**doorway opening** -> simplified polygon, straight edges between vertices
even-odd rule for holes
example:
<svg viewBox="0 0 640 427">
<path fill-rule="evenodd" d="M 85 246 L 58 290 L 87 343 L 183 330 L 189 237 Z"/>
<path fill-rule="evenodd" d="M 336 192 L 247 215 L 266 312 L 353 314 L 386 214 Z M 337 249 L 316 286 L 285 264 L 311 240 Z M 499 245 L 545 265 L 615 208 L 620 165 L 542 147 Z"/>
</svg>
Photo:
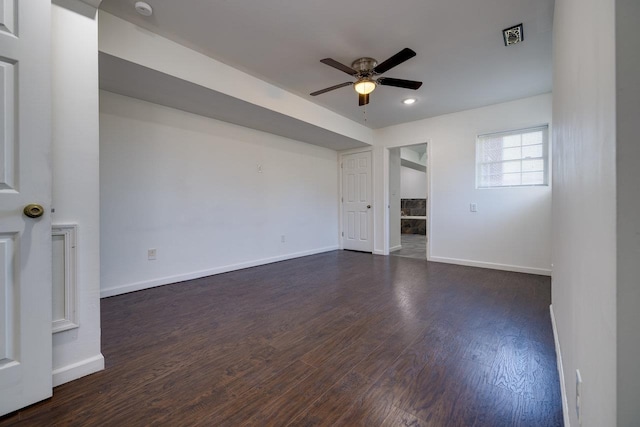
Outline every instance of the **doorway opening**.
<svg viewBox="0 0 640 427">
<path fill-rule="evenodd" d="M 389 243 L 389 255 L 398 256 L 427 260 L 428 228 L 428 176 L 427 172 L 428 162 L 427 142 L 421 144 L 399 147 L 389 149 L 389 213 L 388 217 Z"/>
</svg>

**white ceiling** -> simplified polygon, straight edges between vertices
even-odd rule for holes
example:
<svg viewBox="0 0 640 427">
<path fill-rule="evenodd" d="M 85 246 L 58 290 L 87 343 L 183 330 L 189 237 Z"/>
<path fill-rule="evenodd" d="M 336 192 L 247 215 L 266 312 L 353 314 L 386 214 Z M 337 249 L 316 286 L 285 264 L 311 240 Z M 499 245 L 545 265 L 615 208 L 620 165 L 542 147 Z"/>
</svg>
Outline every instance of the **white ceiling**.
<svg viewBox="0 0 640 427">
<path fill-rule="evenodd" d="M 103 0 L 101 9 L 297 94 L 371 128 L 377 128 L 534 95 L 551 91 L 551 35 L 554 0 L 297 0 L 215 0 L 146 0 L 154 9 L 153 17 L 146 18 L 136 13 L 133 6 L 136 0 Z M 371 103 L 365 108 L 357 106 L 357 95 L 350 86 L 315 97 L 308 96 L 310 92 L 351 80 L 349 76 L 318 61 L 328 56 L 349 66 L 357 57 L 370 56 L 381 62 L 406 46 L 417 52 L 417 56 L 386 73 L 386 77 L 420 80 L 425 84 L 417 91 L 381 86 L 371 95 Z M 501 29 L 524 22 L 524 42 L 507 48 L 503 45 Z M 413 96 L 419 101 L 411 106 L 402 105 L 401 100 Z"/>
</svg>

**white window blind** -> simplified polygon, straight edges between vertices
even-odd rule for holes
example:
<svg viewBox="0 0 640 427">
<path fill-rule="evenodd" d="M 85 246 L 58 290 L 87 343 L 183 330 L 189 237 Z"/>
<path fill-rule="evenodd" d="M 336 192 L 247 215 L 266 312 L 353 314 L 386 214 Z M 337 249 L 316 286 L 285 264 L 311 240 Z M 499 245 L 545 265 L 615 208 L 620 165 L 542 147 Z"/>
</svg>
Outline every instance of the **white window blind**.
<svg viewBox="0 0 640 427">
<path fill-rule="evenodd" d="M 548 125 L 539 127 L 477 136 L 476 157 L 476 188 L 486 188 L 524 186 L 535 186 L 548 185 Z"/>
</svg>

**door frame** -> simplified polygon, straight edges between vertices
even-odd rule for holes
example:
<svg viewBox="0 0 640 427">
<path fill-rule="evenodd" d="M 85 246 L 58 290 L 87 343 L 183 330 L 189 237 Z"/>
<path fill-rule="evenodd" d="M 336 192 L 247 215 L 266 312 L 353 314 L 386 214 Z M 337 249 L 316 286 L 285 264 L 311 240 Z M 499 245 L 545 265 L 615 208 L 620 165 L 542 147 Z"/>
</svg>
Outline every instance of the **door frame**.
<svg viewBox="0 0 640 427">
<path fill-rule="evenodd" d="M 343 235 L 344 231 L 343 204 L 343 172 L 342 165 L 344 156 L 367 152 L 371 152 L 371 161 L 370 170 L 371 174 L 369 182 L 369 189 L 371 197 L 372 213 L 372 217 L 369 223 L 369 235 L 371 236 L 372 246 L 372 253 L 375 253 L 375 237 L 374 233 L 375 229 L 374 225 L 376 217 L 375 213 L 376 209 L 374 189 L 375 165 L 375 154 L 372 146 L 346 150 L 339 152 L 338 161 L 338 188 L 338 206 L 339 228 L 338 233 L 339 249 L 342 250 L 344 249 Z"/>
<path fill-rule="evenodd" d="M 384 205 L 385 207 L 383 217 L 383 255 L 390 255 L 390 226 L 389 228 L 390 215 L 389 211 L 390 207 L 389 180 L 390 170 L 390 150 L 393 149 L 425 144 L 427 145 L 426 151 L 427 155 L 426 169 L 427 199 L 426 213 L 427 217 L 427 233 L 426 256 L 427 261 L 431 261 L 432 227 L 432 193 L 433 195 L 431 174 L 432 166 L 432 141 L 428 139 L 423 142 L 412 143 L 392 146 L 386 146 L 383 155 L 383 183 Z"/>
</svg>

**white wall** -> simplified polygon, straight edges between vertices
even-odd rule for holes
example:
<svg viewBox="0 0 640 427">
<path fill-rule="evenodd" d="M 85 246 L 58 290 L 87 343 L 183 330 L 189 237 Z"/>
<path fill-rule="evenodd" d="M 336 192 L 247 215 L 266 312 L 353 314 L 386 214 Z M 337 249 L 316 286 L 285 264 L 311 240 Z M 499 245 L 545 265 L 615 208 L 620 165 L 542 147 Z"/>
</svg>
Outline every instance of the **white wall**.
<svg viewBox="0 0 640 427">
<path fill-rule="evenodd" d="M 616 426 L 616 179 L 615 162 L 616 138 L 615 115 L 615 77 L 614 0 L 557 0 L 555 4 L 554 26 L 553 161 L 554 174 L 553 185 L 553 258 L 552 301 L 562 357 L 570 423 L 578 427 L 575 405 L 575 387 L 576 369 L 580 369 L 583 380 L 581 403 L 584 426 Z"/>
<path fill-rule="evenodd" d="M 67 0 L 65 5 L 79 9 L 83 14 L 52 4 L 52 83 L 53 106 L 52 111 L 53 205 L 55 212 L 52 216 L 53 224 L 78 223 L 77 248 L 77 301 L 79 328 L 53 334 L 53 384 L 58 385 L 104 368 L 104 361 L 100 351 L 100 317 L 99 296 L 100 286 L 99 183 L 98 66 L 96 9 L 81 3 Z"/>
<path fill-rule="evenodd" d="M 427 197 L 427 177 L 426 173 L 402 165 L 401 170 L 401 199 L 423 199 Z"/>
<path fill-rule="evenodd" d="M 615 16 L 616 26 L 616 130 L 617 134 L 616 157 L 617 187 L 617 301 L 617 394 L 618 426 L 632 426 L 640 420 L 640 349 L 640 278 L 640 190 L 640 144 L 638 144 L 638 119 L 640 115 L 640 86 L 637 81 L 640 74 L 640 35 L 637 30 L 640 20 L 640 3 L 636 0 L 617 0 Z"/>
<path fill-rule="evenodd" d="M 106 296 L 259 264 L 338 248 L 338 159 L 335 151 L 126 97 L 100 91 L 100 171 L 102 254 L 102 295 Z M 157 261 L 146 260 L 148 248 L 157 248 Z M 285 235 L 286 243 L 281 243 L 281 235 Z M 258 172 L 257 165 L 261 165 L 262 173 Z"/>
<path fill-rule="evenodd" d="M 389 127 L 376 131 L 375 140 L 374 160 L 377 171 L 383 168 L 384 147 L 391 147 L 429 142 L 431 146 L 429 163 L 431 167 L 429 196 L 431 209 L 430 224 L 430 259 L 434 261 L 452 262 L 544 274 L 550 274 L 551 187 L 535 187 L 475 190 L 475 142 L 478 134 L 528 127 L 547 123 L 551 124 L 551 94 L 538 96 Z M 383 236 L 385 216 L 383 203 L 376 203 L 376 235 Z M 384 177 L 376 179 L 374 196 L 376 200 L 384 200 Z M 376 237 L 376 251 L 383 251 L 384 239 Z M 478 213 L 470 213 L 469 203 L 477 203 Z"/>
<path fill-rule="evenodd" d="M 401 194 L 402 190 L 401 181 L 401 149 L 391 149 L 389 152 L 389 245 L 390 251 L 401 249 Z"/>
</svg>

